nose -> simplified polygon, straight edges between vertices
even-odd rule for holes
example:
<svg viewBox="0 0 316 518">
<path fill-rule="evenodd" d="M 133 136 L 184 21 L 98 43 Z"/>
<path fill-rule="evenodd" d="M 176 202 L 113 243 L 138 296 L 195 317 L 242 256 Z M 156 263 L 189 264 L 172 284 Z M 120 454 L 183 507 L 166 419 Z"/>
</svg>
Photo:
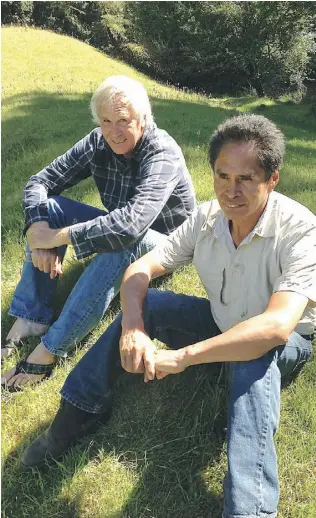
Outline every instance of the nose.
<svg viewBox="0 0 316 518">
<path fill-rule="evenodd" d="M 227 197 L 232 199 L 240 195 L 240 190 L 236 182 L 232 181 L 227 185 L 226 193 Z"/>
<path fill-rule="evenodd" d="M 113 125 L 112 130 L 112 134 L 114 137 L 118 136 L 122 133 L 121 128 L 117 125 Z"/>
</svg>

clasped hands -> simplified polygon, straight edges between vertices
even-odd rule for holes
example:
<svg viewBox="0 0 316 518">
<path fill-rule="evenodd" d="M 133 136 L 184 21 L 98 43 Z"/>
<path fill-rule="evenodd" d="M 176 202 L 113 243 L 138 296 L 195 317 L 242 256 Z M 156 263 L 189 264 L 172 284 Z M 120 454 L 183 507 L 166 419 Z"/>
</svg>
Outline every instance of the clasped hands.
<svg viewBox="0 0 316 518">
<path fill-rule="evenodd" d="M 42 221 L 31 224 L 27 232 L 27 239 L 31 252 L 33 265 L 41 271 L 50 274 L 50 278 L 53 279 L 58 275 L 62 275 L 62 270 L 61 259 L 58 253 L 57 247 L 61 246 L 68 243 L 66 232 L 62 232 L 69 229 L 51 229 L 47 221 Z"/>
<path fill-rule="evenodd" d="M 144 373 L 144 381 L 147 382 L 155 378 L 162 379 L 169 374 L 174 374 L 182 372 L 187 366 L 185 360 L 184 349 L 174 350 L 157 350 L 154 344 L 145 331 L 134 329 L 123 331 L 120 342 L 120 353 L 122 366 L 127 372 L 134 373 Z"/>
</svg>

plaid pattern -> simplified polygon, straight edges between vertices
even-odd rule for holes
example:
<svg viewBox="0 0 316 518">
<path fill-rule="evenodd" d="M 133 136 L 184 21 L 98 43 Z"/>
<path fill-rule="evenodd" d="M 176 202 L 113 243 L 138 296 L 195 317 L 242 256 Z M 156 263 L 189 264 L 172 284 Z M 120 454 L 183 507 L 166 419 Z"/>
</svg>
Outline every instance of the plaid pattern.
<svg viewBox="0 0 316 518">
<path fill-rule="evenodd" d="M 195 207 L 195 196 L 192 181 L 187 169 L 181 149 L 167 132 L 160 130 L 155 124 L 145 130 L 130 159 L 115 154 L 104 140 L 100 128 L 95 129 L 66 152 L 37 174 L 31 177 L 25 188 L 23 204 L 25 213 L 25 232 L 30 225 L 37 221 L 48 220 L 47 196 L 57 195 L 86 178 L 92 176 L 95 182 L 107 214 L 90 221 L 73 225 L 70 231 L 70 236 L 77 258 L 83 258 L 97 252 L 108 251 L 119 251 L 141 238 L 149 228 L 168 235 L 189 216 Z"/>
</svg>

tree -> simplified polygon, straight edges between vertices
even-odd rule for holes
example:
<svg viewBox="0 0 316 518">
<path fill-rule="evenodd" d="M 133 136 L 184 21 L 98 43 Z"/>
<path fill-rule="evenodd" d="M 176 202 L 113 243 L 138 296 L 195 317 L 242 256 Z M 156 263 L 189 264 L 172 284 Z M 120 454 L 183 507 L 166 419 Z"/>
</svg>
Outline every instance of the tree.
<svg viewBox="0 0 316 518">
<path fill-rule="evenodd" d="M 142 45 L 147 67 L 153 69 L 157 75 L 165 79 L 191 87 L 201 87 L 210 92 L 230 92 L 251 87 L 260 95 L 266 94 L 276 96 L 289 91 L 297 91 L 303 88 L 303 84 L 313 44 L 313 37 L 309 30 L 313 10 L 304 2 L 181 2 L 127 2 L 126 12 L 130 22 L 128 35 L 129 39 Z"/>
</svg>

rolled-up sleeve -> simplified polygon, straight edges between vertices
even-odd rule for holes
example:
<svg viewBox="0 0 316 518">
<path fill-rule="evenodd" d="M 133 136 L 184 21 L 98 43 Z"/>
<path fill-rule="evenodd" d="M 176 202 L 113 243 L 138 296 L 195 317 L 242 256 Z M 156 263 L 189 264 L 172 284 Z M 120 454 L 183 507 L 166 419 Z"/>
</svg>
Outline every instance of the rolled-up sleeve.
<svg viewBox="0 0 316 518">
<path fill-rule="evenodd" d="M 86 257 L 96 252 L 113 251 L 119 251 L 141 238 L 158 216 L 168 200 L 179 180 L 179 157 L 172 149 L 168 150 L 162 148 L 149 151 L 142 160 L 140 167 L 141 182 L 136 186 L 134 196 L 128 201 L 124 207 L 113 210 L 108 214 L 86 222 L 73 225 L 70 230 L 70 237 L 78 259 Z"/>
<path fill-rule="evenodd" d="M 80 182 L 82 180 L 91 176 L 91 170 L 90 165 L 96 148 L 95 141 L 96 137 L 95 132 L 91 133 L 79 141 L 69 150 L 64 154 L 57 158 L 49 165 L 37 174 L 31 177 L 24 190 L 23 205 L 25 217 L 25 221 L 24 234 L 31 224 L 38 221 L 48 221 L 47 197 L 53 195 L 57 195 Z"/>
<path fill-rule="evenodd" d="M 311 223 L 302 223 L 296 226 L 295 232 L 290 236 L 285 236 L 282 243 L 282 248 L 280 257 L 282 272 L 281 276 L 276 281 L 273 288 L 273 292 L 284 291 L 293 291 L 305 296 L 309 299 L 311 305 L 316 307 L 316 226 Z"/>
</svg>

